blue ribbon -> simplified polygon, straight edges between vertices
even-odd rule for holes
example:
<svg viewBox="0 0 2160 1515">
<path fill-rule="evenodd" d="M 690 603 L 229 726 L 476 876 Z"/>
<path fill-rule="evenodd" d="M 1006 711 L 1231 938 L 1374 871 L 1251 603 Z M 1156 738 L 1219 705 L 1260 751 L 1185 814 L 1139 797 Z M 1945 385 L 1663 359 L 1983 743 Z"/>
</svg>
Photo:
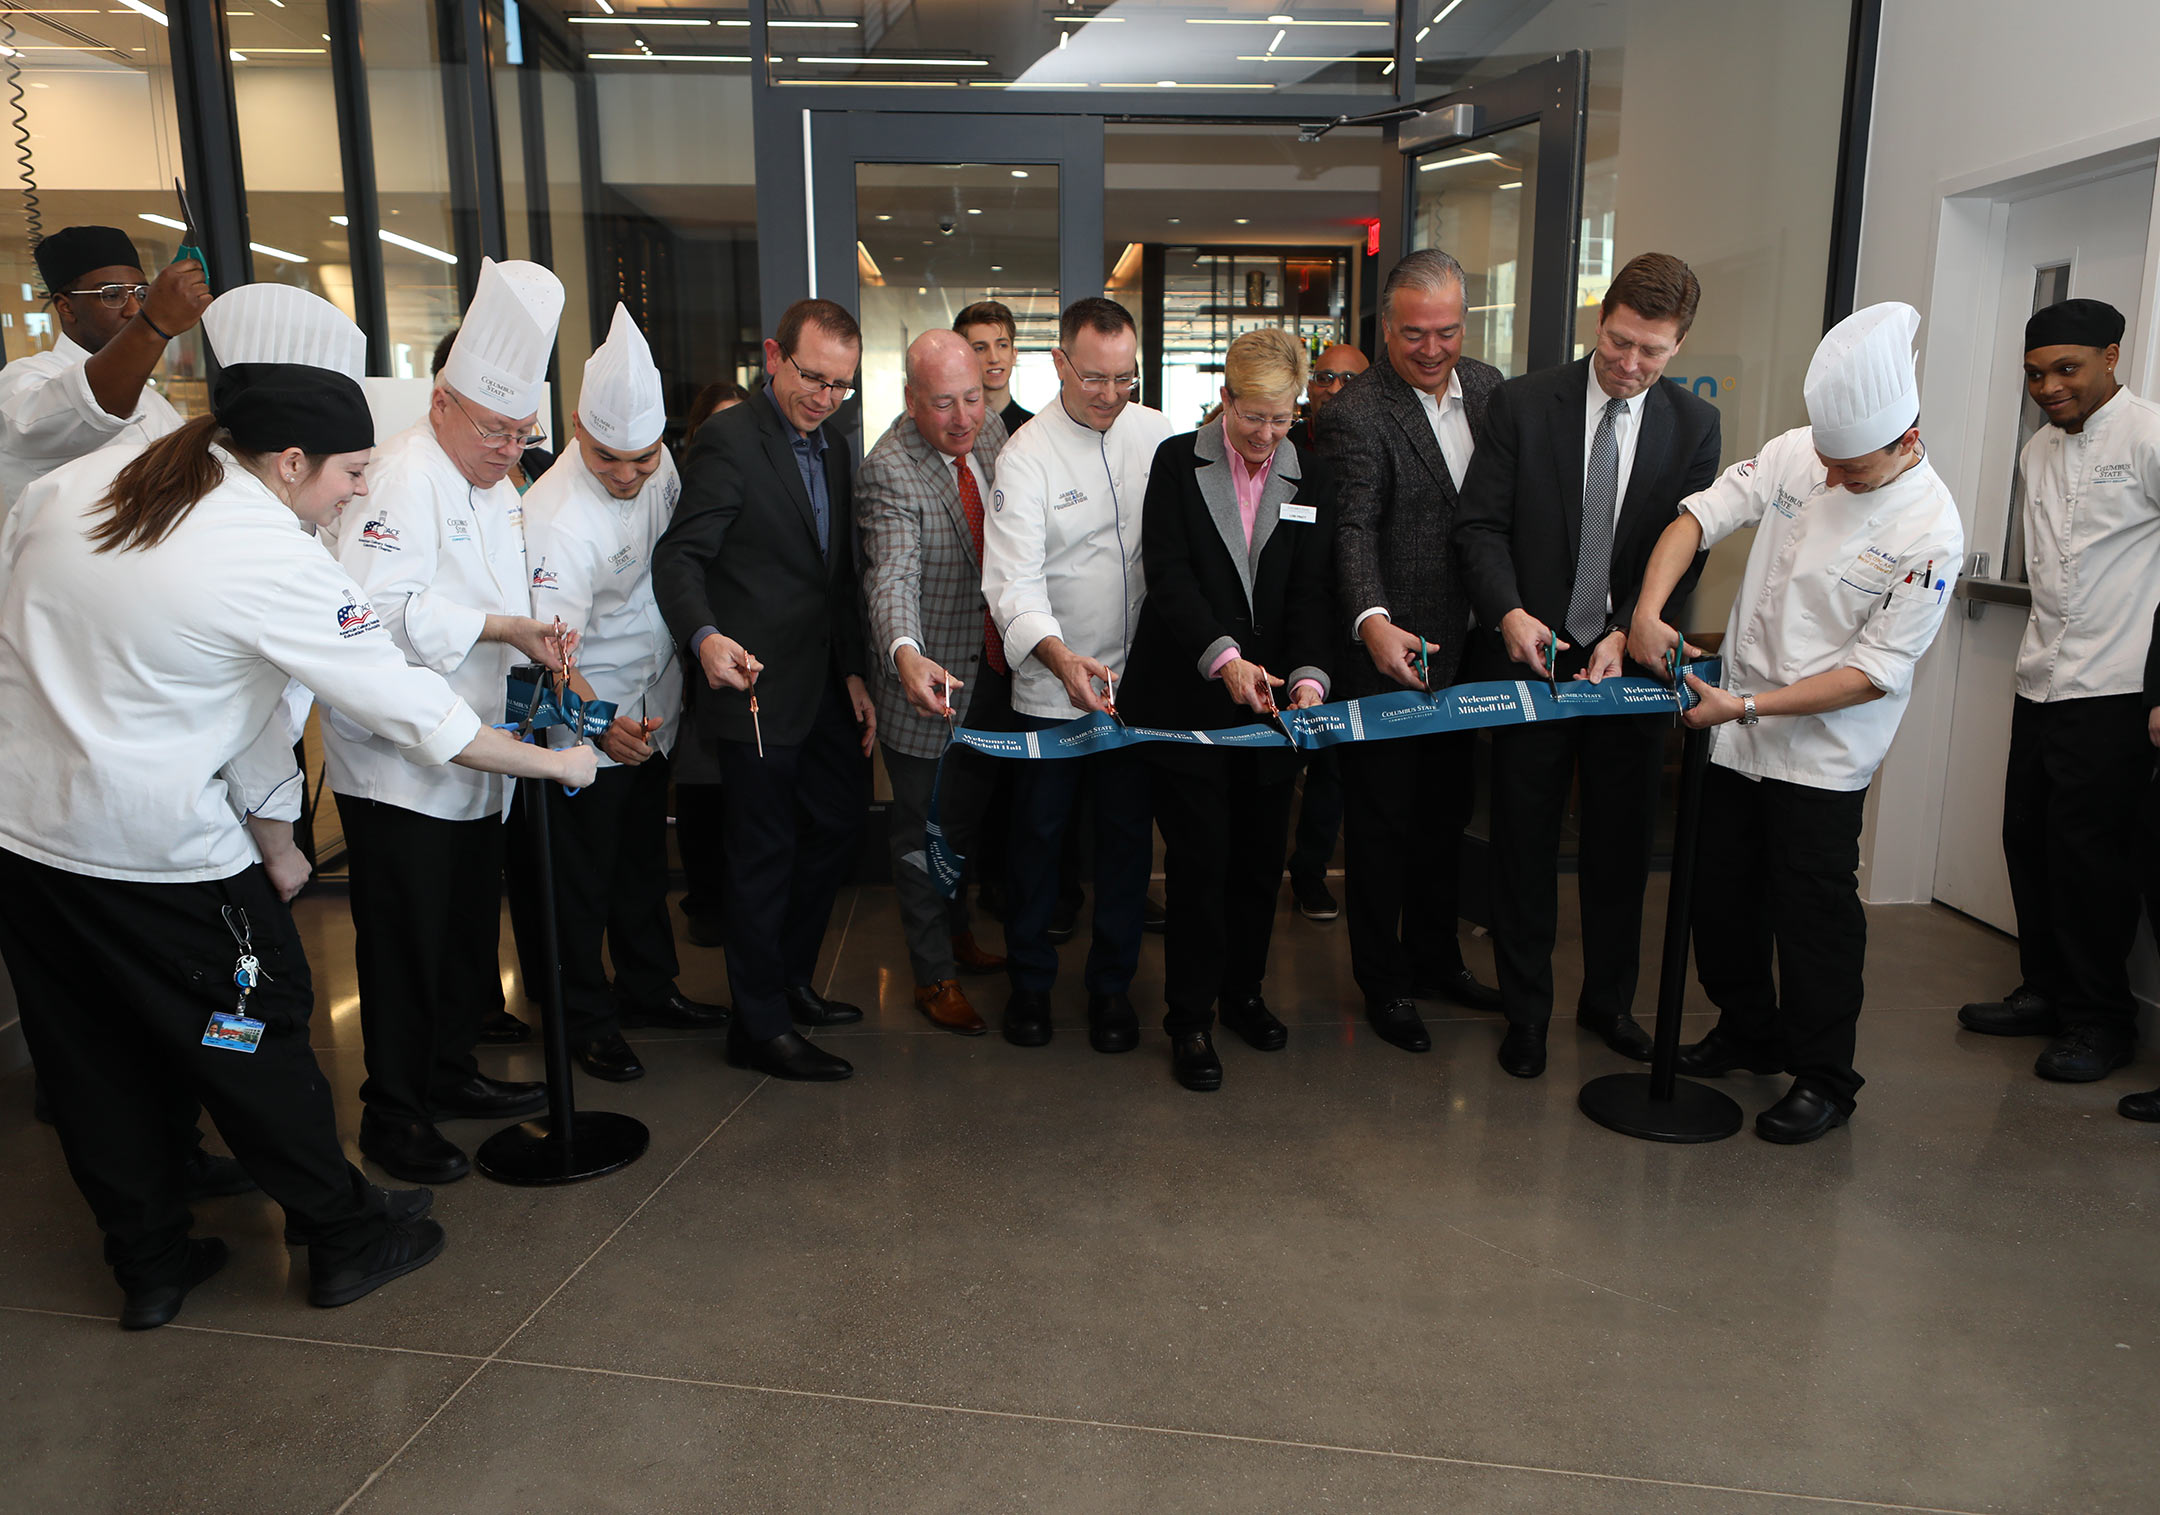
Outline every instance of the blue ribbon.
<svg viewBox="0 0 2160 1515">
<path fill-rule="evenodd" d="M 514 669 L 508 676 L 505 713 L 511 728 L 537 731 L 561 725 L 586 738 L 595 740 L 608 729 L 617 713 L 617 704 L 601 700 L 584 701 L 574 690 L 566 689 L 558 703 L 550 679 Z"/>
<path fill-rule="evenodd" d="M 1098 712 L 1037 732 L 989 732 L 960 727 L 951 742 L 992 757 L 1021 760 L 1050 760 L 1082 756 L 1149 742 L 1173 742 L 1233 749 L 1292 748 L 1313 751 L 1344 744 L 1547 721 L 1621 715 L 1676 714 L 1699 702 L 1682 678 L 1672 685 L 1645 677 L 1618 677 L 1593 684 L 1584 679 L 1560 683 L 1556 692 L 1541 680 L 1495 681 L 1455 685 L 1430 693 L 1407 690 L 1279 712 L 1280 726 L 1261 724 L 1207 731 L 1131 727 Z M 938 821 L 945 757 L 941 756 L 928 812 L 924 848 L 902 859 L 925 868 L 942 898 L 956 897 L 966 862 L 952 847 Z M 1720 661 L 1710 658 L 1680 670 L 1715 686 L 1720 679 Z"/>
</svg>

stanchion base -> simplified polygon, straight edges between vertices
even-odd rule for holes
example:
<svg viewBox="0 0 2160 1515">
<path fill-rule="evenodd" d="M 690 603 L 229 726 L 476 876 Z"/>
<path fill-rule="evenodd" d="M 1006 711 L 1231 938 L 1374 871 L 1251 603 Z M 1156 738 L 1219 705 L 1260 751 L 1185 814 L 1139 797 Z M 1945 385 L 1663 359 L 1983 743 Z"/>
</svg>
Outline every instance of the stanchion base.
<svg viewBox="0 0 2160 1515">
<path fill-rule="evenodd" d="M 1673 1099 L 1659 1102 L 1650 1097 L 1651 1077 L 1648 1073 L 1619 1073 L 1600 1077 L 1587 1082 L 1579 1092 L 1578 1105 L 1589 1118 L 1616 1132 L 1641 1139 L 1677 1143 L 1704 1143 L 1730 1138 L 1740 1130 L 1744 1115 L 1738 1103 L 1718 1090 L 1682 1079 L 1676 1081 Z"/>
<path fill-rule="evenodd" d="M 649 1144 L 649 1131 L 641 1121 L 616 1113 L 581 1110 L 573 1115 L 570 1141 L 559 1140 L 546 1116 L 502 1129 L 481 1144 L 473 1158 L 478 1171 L 496 1181 L 518 1186 L 549 1186 L 577 1182 L 622 1169 L 643 1155 Z"/>
</svg>

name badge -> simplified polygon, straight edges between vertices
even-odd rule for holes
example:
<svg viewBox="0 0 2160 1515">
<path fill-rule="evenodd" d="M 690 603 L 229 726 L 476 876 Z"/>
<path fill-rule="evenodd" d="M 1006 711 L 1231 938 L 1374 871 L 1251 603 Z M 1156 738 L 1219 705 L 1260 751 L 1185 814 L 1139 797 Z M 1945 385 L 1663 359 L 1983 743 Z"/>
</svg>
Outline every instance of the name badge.
<svg viewBox="0 0 2160 1515">
<path fill-rule="evenodd" d="M 265 1023 L 238 1012 L 214 1012 L 203 1034 L 201 1044 L 215 1049 L 252 1053 L 257 1050 L 265 1030 Z"/>
<path fill-rule="evenodd" d="M 1286 523 L 1315 524 L 1317 519 L 1317 506 L 1286 503 L 1279 508 L 1279 521 Z"/>
</svg>

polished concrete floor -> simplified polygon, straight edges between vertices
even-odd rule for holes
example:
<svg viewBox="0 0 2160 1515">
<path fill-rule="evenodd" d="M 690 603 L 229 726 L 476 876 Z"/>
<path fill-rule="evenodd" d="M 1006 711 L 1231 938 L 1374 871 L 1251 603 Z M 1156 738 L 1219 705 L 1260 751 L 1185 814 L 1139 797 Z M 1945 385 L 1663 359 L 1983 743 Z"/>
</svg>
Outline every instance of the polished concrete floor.
<svg viewBox="0 0 2160 1515">
<path fill-rule="evenodd" d="M 711 1038 L 642 1035 L 642 1083 L 580 1086 L 584 1100 L 649 1122 L 651 1152 L 623 1173 L 564 1190 L 514 1190 L 474 1177 L 439 1194 L 451 1245 L 439 1263 L 344 1310 L 312 1311 L 274 1208 L 258 1195 L 200 1205 L 198 1230 L 230 1239 L 236 1256 L 163 1331 L 124 1336 L 94 1233 L 20 1072 L 0 1081 L 0 1487 L 5 1511 L 1467 1511 L 1471 1512 L 2154 1511 L 2160 1483 L 2160 1132 L 2115 1117 L 2115 1096 L 2157 1081 L 2150 1060 L 2097 1087 L 2049 1087 L 2028 1074 L 2035 1045 L 1959 1034 L 1951 1007 L 2015 979 L 2012 944 L 1940 908 L 1874 910 L 1857 1121 L 1812 1147 L 1647 1145 L 1608 1133 L 1577 1114 L 1578 1083 L 1622 1064 L 1566 1027 L 1540 1082 L 1499 1074 L 1493 1018 L 1434 1008 L 1435 1051 L 1413 1058 L 1374 1040 L 1354 1014 L 1343 929 L 1281 914 L 1270 997 L 1294 1028 L 1284 1054 L 1224 1046 L 1225 1089 L 1199 1097 L 1172 1085 L 1160 1035 L 1116 1059 L 1086 1048 L 1077 983 L 1059 989 L 1059 1037 L 1039 1052 L 936 1032 L 915 1014 L 889 892 L 844 896 L 828 943 L 827 992 L 871 1007 L 861 1029 L 828 1037 L 859 1069 L 845 1086 L 790 1086 L 726 1068 Z M 361 1061 L 343 901 L 301 902 L 320 993 L 317 1041 L 350 1134 Z M 723 998 L 720 955 L 684 946 L 686 991 Z M 1752 1115 L 1779 1084 L 1741 1077 L 1730 1088 Z M 487 1053 L 495 1072 L 537 1076 L 536 1053 Z M 1137 997 L 1159 985 L 1159 942 L 1149 945 Z"/>
</svg>

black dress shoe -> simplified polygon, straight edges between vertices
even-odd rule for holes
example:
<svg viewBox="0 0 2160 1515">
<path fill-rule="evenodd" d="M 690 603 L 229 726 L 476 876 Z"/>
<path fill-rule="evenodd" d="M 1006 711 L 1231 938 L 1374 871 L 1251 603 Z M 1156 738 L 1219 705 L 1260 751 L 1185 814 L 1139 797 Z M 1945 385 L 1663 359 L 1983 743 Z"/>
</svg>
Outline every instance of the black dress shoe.
<svg viewBox="0 0 2160 1515">
<path fill-rule="evenodd" d="M 419 1219 L 430 1213 L 434 1196 L 433 1191 L 425 1186 L 408 1189 L 376 1189 L 383 1202 L 385 1219 L 393 1224 Z M 312 1244 L 312 1231 L 304 1224 L 288 1219 L 282 1238 L 288 1247 Z"/>
<path fill-rule="evenodd" d="M 363 1155 L 390 1174 L 413 1184 L 438 1184 L 452 1182 L 469 1174 L 470 1160 L 430 1122 L 418 1121 L 401 1123 L 378 1116 L 372 1109 L 363 1111 L 357 1142 Z"/>
<path fill-rule="evenodd" d="M 479 1040 L 484 1043 L 503 1045 L 523 1043 L 532 1037 L 532 1029 L 527 1023 L 512 1015 L 505 1009 L 498 1009 L 483 1020 L 478 1031 Z"/>
<path fill-rule="evenodd" d="M 2011 1037 L 2034 1036 L 2056 1036 L 2063 1029 L 2054 1007 L 2037 992 L 2022 984 L 2002 1001 L 1968 1003 L 1959 1010 L 1957 1018 L 1963 1028 L 1981 1034 Z"/>
<path fill-rule="evenodd" d="M 828 1000 L 808 985 L 788 987 L 785 996 L 790 1017 L 796 1024 L 804 1026 L 825 1026 L 860 1022 L 863 1018 L 863 1010 L 851 1004 Z"/>
<path fill-rule="evenodd" d="M 391 1223 L 386 1234 L 363 1254 L 339 1263 L 319 1266 L 311 1248 L 309 1304 L 323 1308 L 335 1308 L 354 1302 L 384 1284 L 426 1266 L 441 1254 L 446 1239 L 441 1225 L 431 1219 L 421 1218 Z"/>
<path fill-rule="evenodd" d="M 2080 1083 L 2097 1081 L 2130 1062 L 2134 1052 L 2134 1037 L 2128 1032 L 2101 1025 L 2086 1024 L 2071 1027 L 2056 1036 L 2036 1060 L 2035 1071 L 2040 1078 L 2059 1082 Z"/>
<path fill-rule="evenodd" d="M 189 1154 L 184 1175 L 185 1197 L 190 1204 L 207 1199 L 254 1192 L 259 1186 L 235 1158 L 212 1154 L 197 1146 Z"/>
<path fill-rule="evenodd" d="M 118 1322 L 122 1330 L 139 1331 L 160 1327 L 176 1317 L 188 1292 L 220 1270 L 228 1260 L 229 1248 L 220 1238 L 188 1238 L 182 1276 L 177 1282 L 127 1291 Z"/>
<path fill-rule="evenodd" d="M 1408 1052 L 1423 1053 L 1430 1050 L 1431 1042 L 1429 1034 L 1413 1002 L 1406 998 L 1378 1004 L 1368 1004 L 1367 1019 L 1377 1034 L 1386 1042 Z"/>
<path fill-rule="evenodd" d="M 1795 1145 L 1813 1141 L 1847 1122 L 1848 1114 L 1828 1098 L 1806 1085 L 1795 1084 L 1782 1099 L 1756 1117 L 1755 1128 L 1759 1137 L 1773 1143 Z"/>
<path fill-rule="evenodd" d="M 1302 878 L 1292 875 L 1292 892 L 1300 913 L 1306 918 L 1318 922 L 1330 922 L 1340 916 L 1340 904 L 1321 877 Z"/>
<path fill-rule="evenodd" d="M 1286 1046 L 1288 1037 L 1287 1028 L 1268 1008 L 1259 994 L 1223 1000 L 1218 1007 L 1218 1018 L 1222 1025 L 1238 1034 L 1253 1049 L 1263 1051 L 1278 1051 Z"/>
<path fill-rule="evenodd" d="M 572 1043 L 571 1050 L 578 1063 L 593 1076 L 610 1082 L 629 1082 L 643 1077 L 646 1070 L 624 1038 L 617 1032 L 606 1036 Z"/>
<path fill-rule="evenodd" d="M 1015 988 L 1009 997 L 1002 1019 L 1002 1034 L 1010 1044 L 1025 1047 L 1038 1047 L 1047 1044 L 1053 1038 L 1049 996 L 1046 992 Z"/>
<path fill-rule="evenodd" d="M 1783 1071 L 1782 1060 L 1774 1055 L 1745 1047 L 1714 1026 L 1699 1042 L 1680 1047 L 1675 1065 L 1680 1074 L 1695 1077 L 1716 1077 L 1740 1070 L 1759 1075 L 1773 1075 Z"/>
<path fill-rule="evenodd" d="M 2152 1091 L 2125 1095 L 2117 1102 L 2118 1113 L 2125 1118 L 2145 1122 L 2160 1122 L 2160 1088 Z"/>
<path fill-rule="evenodd" d="M 766 1040 L 754 1040 L 736 1022 L 730 1026 L 724 1055 L 730 1065 L 793 1081 L 837 1081 L 849 1078 L 854 1070 L 848 1061 L 824 1051 L 792 1030 Z"/>
<path fill-rule="evenodd" d="M 1497 1061 L 1502 1070 L 1516 1078 L 1535 1079 L 1546 1071 L 1548 1028 L 1546 1024 L 1510 1024 L 1498 1048 Z"/>
<path fill-rule="evenodd" d="M 1417 987 L 1419 997 L 1446 1000 L 1468 1009 L 1495 1012 L 1502 1011 L 1503 1002 L 1499 991 L 1478 981 L 1468 966 L 1458 966 Z"/>
<path fill-rule="evenodd" d="M 1616 1016 L 1606 1019 L 1577 1015 L 1577 1025 L 1599 1036 L 1611 1050 L 1635 1061 L 1646 1063 L 1651 1061 L 1654 1043 L 1651 1034 L 1628 1012 L 1623 1011 Z"/>
<path fill-rule="evenodd" d="M 519 1117 L 537 1113 L 547 1107 L 546 1084 L 539 1082 L 499 1080 L 476 1071 L 450 1088 L 436 1092 L 430 1100 L 437 1119 L 472 1118 L 486 1119 Z"/>
<path fill-rule="evenodd" d="M 693 1000 L 677 992 L 660 1001 L 644 1005 L 618 1004 L 617 1020 L 624 1028 L 653 1027 L 696 1030 L 718 1030 L 726 1025 L 730 1015 L 729 1007 Z"/>
<path fill-rule="evenodd" d="M 1167 920 L 1166 909 L 1151 896 L 1144 897 L 1142 922 L 1143 930 L 1150 933 L 1161 934 L 1166 931 Z"/>
<path fill-rule="evenodd" d="M 1207 1032 L 1199 1031 L 1179 1034 L 1172 1037 L 1172 1071 L 1177 1082 L 1185 1088 L 1198 1092 L 1210 1092 L 1220 1089 L 1222 1081 L 1222 1066 Z"/>
<path fill-rule="evenodd" d="M 1138 1045 L 1139 1029 L 1137 1014 L 1127 994 L 1121 991 L 1110 995 L 1090 995 L 1088 1009 L 1090 1046 L 1099 1053 L 1113 1054 L 1131 1051 Z"/>
</svg>

